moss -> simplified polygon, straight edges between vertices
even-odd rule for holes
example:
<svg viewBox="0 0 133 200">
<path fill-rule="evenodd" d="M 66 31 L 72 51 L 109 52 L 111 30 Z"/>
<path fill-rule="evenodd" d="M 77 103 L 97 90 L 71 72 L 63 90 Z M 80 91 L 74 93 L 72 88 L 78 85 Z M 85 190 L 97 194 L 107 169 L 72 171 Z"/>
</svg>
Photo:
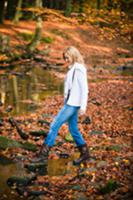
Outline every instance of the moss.
<svg viewBox="0 0 133 200">
<path fill-rule="evenodd" d="M 28 142 L 24 142 L 26 143 L 21 143 L 23 149 L 25 149 L 31 151 L 36 151 L 37 149 L 36 145 L 33 144 Z"/>
<path fill-rule="evenodd" d="M 106 149 L 107 150 L 120 151 L 121 151 L 121 146 L 119 145 L 109 145 L 111 146 L 107 146 Z"/>
<path fill-rule="evenodd" d="M 18 34 L 23 40 L 27 41 L 31 41 L 33 39 L 34 35 L 33 33 L 27 33 L 23 32 Z"/>
<path fill-rule="evenodd" d="M 68 133 L 67 135 L 66 133 L 65 140 L 68 142 L 74 142 L 74 140 L 70 133 Z"/>
<path fill-rule="evenodd" d="M 51 43 L 55 40 L 53 38 L 49 37 L 43 37 L 42 36 L 41 41 L 47 43 Z"/>
<path fill-rule="evenodd" d="M 101 194 L 106 194 L 116 190 L 118 187 L 119 186 L 117 182 L 113 180 L 110 179 L 105 186 L 101 186 L 99 191 L 100 191 Z"/>
<path fill-rule="evenodd" d="M 37 149 L 36 145 L 33 144 L 28 142 L 23 143 L 15 140 L 13 140 L 3 136 L 0 136 L 0 149 L 6 150 L 4 149 L 9 148 L 21 148 L 31 151 L 36 151 Z"/>
<path fill-rule="evenodd" d="M 15 148 L 13 147 L 17 148 L 21 148 L 22 146 L 20 143 L 14 140 L 12 140 L 6 137 L 2 136 L 0 136 L 0 148 L 4 150 L 7 148 Z"/>
</svg>

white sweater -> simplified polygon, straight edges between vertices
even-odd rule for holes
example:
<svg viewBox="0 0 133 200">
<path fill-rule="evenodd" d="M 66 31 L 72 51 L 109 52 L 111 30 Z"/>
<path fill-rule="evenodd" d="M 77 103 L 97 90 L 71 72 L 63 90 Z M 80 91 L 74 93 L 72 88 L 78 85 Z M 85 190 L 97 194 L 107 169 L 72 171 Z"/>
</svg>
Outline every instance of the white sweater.
<svg viewBox="0 0 133 200">
<path fill-rule="evenodd" d="M 72 67 L 71 67 L 67 73 L 65 80 L 64 89 L 64 97 L 66 100 L 68 93 L 69 88 L 71 90 L 70 93 L 69 100 L 68 98 L 67 104 L 73 106 L 80 106 L 80 109 L 85 110 L 86 110 L 88 97 L 88 91 L 89 93 L 88 86 L 87 75 L 87 71 L 84 65 L 76 62 L 77 63 L 74 63 Z M 75 72 L 73 81 L 72 83 L 72 79 L 73 75 L 75 69 Z"/>
</svg>

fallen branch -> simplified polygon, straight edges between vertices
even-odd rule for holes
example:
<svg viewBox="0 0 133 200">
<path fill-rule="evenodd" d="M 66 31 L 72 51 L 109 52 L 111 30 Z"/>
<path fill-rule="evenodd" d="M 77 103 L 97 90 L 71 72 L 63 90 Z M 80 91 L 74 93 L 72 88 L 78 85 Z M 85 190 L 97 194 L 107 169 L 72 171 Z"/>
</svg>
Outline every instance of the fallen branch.
<svg viewBox="0 0 133 200">
<path fill-rule="evenodd" d="M 16 129 L 18 133 L 22 139 L 27 140 L 29 137 L 18 125 L 16 121 L 12 118 L 8 118 L 10 119 L 8 120 L 11 125 L 16 128 Z"/>
</svg>

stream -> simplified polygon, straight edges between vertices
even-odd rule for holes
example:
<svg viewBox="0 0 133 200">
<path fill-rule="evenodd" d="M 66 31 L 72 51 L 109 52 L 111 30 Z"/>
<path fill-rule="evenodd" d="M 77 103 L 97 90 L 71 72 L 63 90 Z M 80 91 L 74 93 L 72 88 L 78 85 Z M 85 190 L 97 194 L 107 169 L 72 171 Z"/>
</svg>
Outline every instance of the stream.
<svg viewBox="0 0 133 200">
<path fill-rule="evenodd" d="M 26 73 L 24 72 L 25 68 L 21 67 L 16 67 L 11 72 L 10 70 L 3 74 L 0 74 L 0 102 L 4 105 L 5 111 L 10 105 L 13 109 L 10 115 L 14 116 L 18 116 L 22 114 L 27 114 L 31 112 L 35 112 L 41 102 L 46 97 L 58 94 L 63 94 L 63 82 L 59 79 L 50 73 L 51 70 L 45 70 L 40 67 L 27 68 Z M 7 179 L 12 176 L 23 176 L 27 174 L 27 172 L 23 165 L 22 161 L 18 162 L 14 162 L 4 157 L 0 156 L 0 200 L 20 200 L 20 199 L 24 200 L 25 198 L 21 197 L 14 191 L 10 189 L 7 184 Z M 57 160 L 48 160 L 47 174 L 50 176 L 58 176 L 63 175 L 69 173 L 73 173 L 74 169 L 72 162 L 72 158 L 66 159 L 61 158 Z M 8 111 L 4 116 L 8 115 Z"/>
<path fill-rule="evenodd" d="M 63 82 L 58 79 L 58 78 L 53 76 L 50 72 L 50 70 L 45 70 L 38 66 L 35 67 L 27 69 L 27 73 L 23 72 L 24 69 L 23 69 L 16 67 L 14 71 L 8 71 L 4 74 L 0 74 L 0 99 L 6 109 L 9 105 L 13 107 L 12 113 L 10 114 L 14 115 L 18 115 L 23 114 L 30 112 L 33 112 L 38 108 L 39 104 L 45 97 L 58 94 L 62 94 L 63 92 Z"/>
</svg>

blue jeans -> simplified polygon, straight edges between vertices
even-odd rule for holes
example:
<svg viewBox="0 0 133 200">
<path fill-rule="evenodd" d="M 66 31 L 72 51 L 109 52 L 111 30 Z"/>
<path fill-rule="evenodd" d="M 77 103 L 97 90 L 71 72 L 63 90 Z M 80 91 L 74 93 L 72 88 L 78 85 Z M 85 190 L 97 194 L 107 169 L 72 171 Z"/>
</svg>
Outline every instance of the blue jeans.
<svg viewBox="0 0 133 200">
<path fill-rule="evenodd" d="M 46 144 L 50 147 L 52 147 L 54 144 L 59 130 L 62 125 L 66 122 L 68 122 L 69 128 L 69 130 L 73 138 L 77 145 L 78 146 L 86 144 L 81 134 L 78 129 L 78 111 L 80 107 L 78 106 L 72 106 L 65 104 L 64 105 L 57 115 L 54 119 L 50 126 L 50 130 L 47 137 L 46 138 L 44 142 L 44 144 Z"/>
</svg>

